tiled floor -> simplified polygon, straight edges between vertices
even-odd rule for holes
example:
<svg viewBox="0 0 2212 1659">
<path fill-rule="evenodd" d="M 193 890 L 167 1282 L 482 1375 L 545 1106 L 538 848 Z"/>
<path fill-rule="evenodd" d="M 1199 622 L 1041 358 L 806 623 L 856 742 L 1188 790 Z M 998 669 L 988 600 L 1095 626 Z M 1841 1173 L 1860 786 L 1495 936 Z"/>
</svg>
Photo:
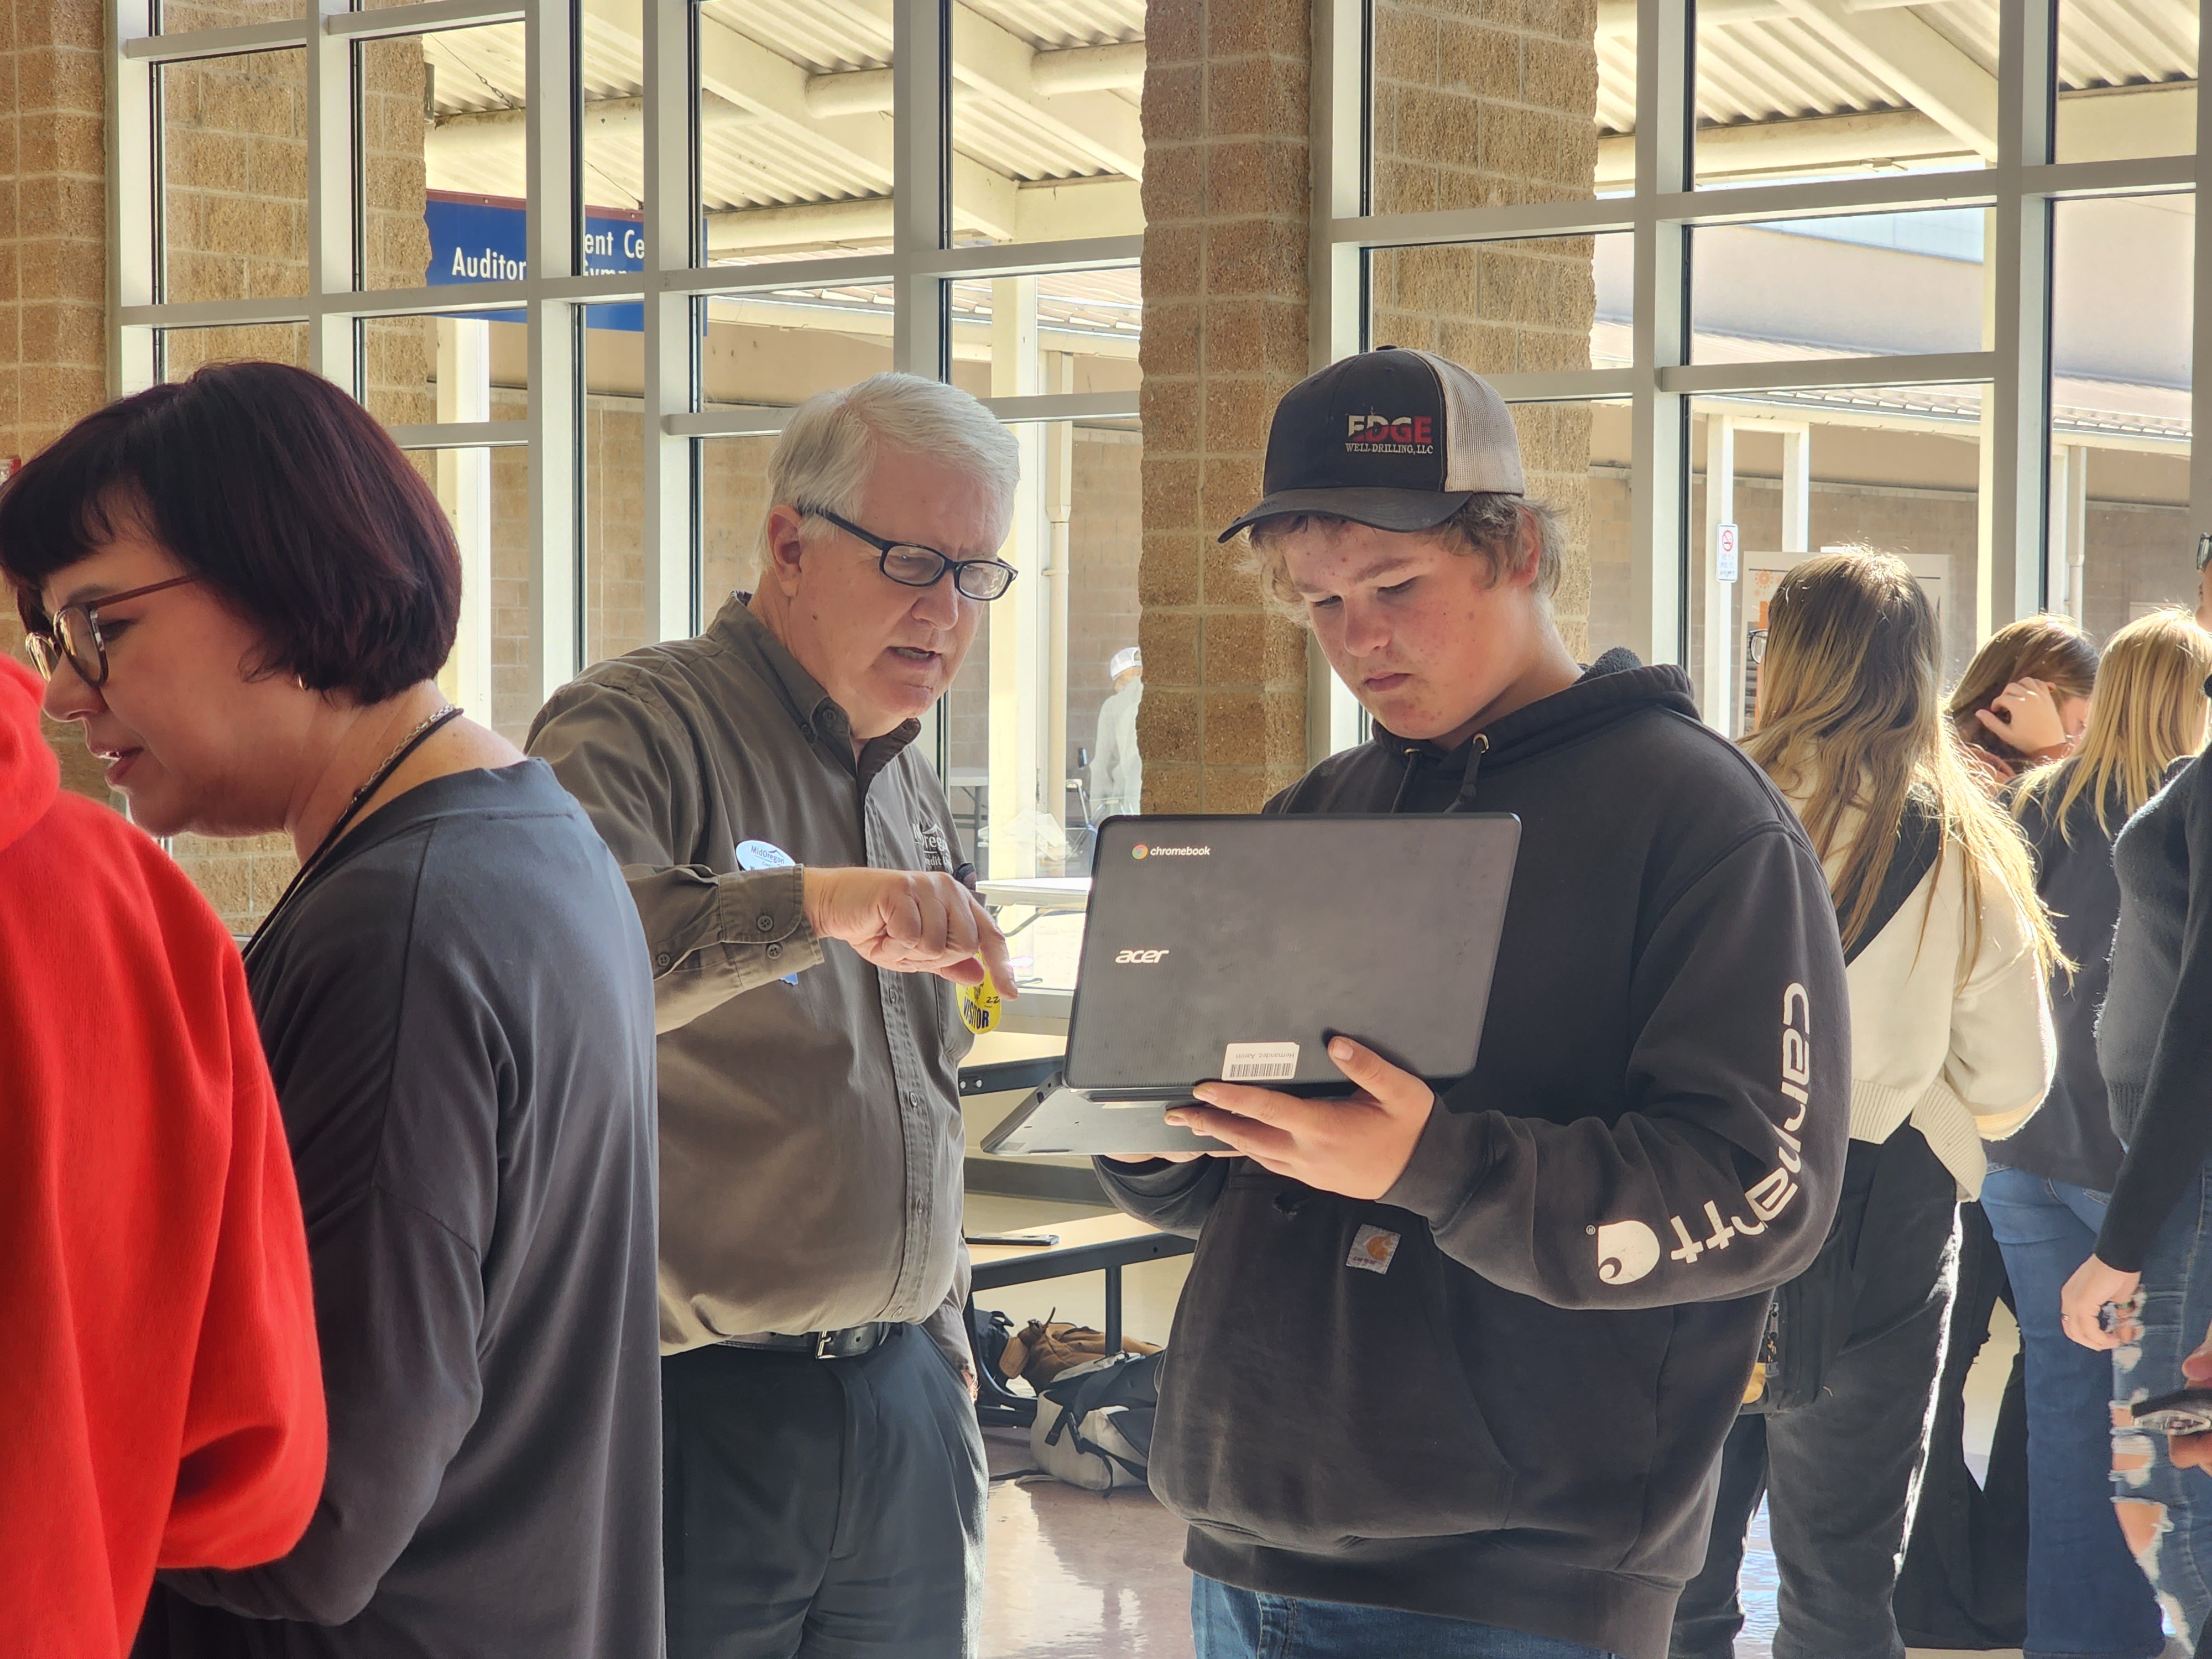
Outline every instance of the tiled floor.
<svg viewBox="0 0 2212 1659">
<path fill-rule="evenodd" d="M 986 1435 L 993 1468 L 982 1659 L 1188 1659 L 1192 1651 L 1188 1618 L 1188 1575 L 1181 1565 L 1182 1528 L 1140 1488 L 1099 1495 L 1018 1472 L 1033 1466 L 1025 1437 L 1017 1431 L 993 1431 Z M 1775 1624 L 1775 1578 L 1763 1510 L 1753 1526 L 1741 1587 L 1748 1625 L 1735 1646 L 1737 1659 L 1769 1659 Z M 1103 1279 L 1091 1277 L 1010 1288 L 986 1298 L 1019 1323 L 1056 1310 L 1059 1316 L 1097 1325 L 1103 1317 Z M 1129 1334 L 1165 1342 L 1187 1263 L 1180 1260 L 1145 1265 L 1126 1273 L 1125 1322 Z M 2008 1322 L 1984 1350 L 1969 1382 L 1968 1445 L 1986 1448 L 2014 1339 Z M 970 1232 L 1030 1229 L 1080 1213 L 1066 1206 L 970 1194 L 966 1223 Z"/>
</svg>

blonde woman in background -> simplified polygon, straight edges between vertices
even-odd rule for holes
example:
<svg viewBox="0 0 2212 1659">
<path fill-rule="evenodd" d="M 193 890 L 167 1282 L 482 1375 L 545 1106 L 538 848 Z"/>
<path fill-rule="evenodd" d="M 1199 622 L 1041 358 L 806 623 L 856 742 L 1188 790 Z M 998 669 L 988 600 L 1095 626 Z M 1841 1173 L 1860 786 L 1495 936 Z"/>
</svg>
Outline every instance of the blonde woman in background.
<svg viewBox="0 0 2212 1659">
<path fill-rule="evenodd" d="M 2086 726 L 2099 663 L 2097 649 L 2075 622 L 2064 616 L 2045 614 L 2021 619 L 2001 629 L 1979 649 L 1951 695 L 1946 712 L 1987 787 L 1993 790 L 2036 766 L 2061 760 L 2072 752 Z"/>
<path fill-rule="evenodd" d="M 1776 1659 L 1902 1659 L 1891 1595 L 1922 1459 L 1946 1320 L 1957 1194 L 1981 1186 L 1984 1139 L 2009 1135 L 2034 1111 L 2050 1081 L 2053 1044 L 2044 981 L 2060 949 L 2036 896 L 2028 851 L 2014 824 L 1985 797 L 1942 707 L 1940 640 L 1932 607 L 1901 560 L 1856 550 L 1814 558 L 1791 570 L 1772 601 L 1754 732 L 1744 746 L 1797 810 L 1827 872 L 1847 954 L 1854 1051 L 1850 1142 L 1838 1219 L 1819 1260 L 1783 1299 L 1826 1315 L 1827 1339 L 1814 1341 L 1814 1317 L 1796 1326 L 1794 1340 L 1814 1347 L 1820 1388 L 1806 1405 L 1741 1418 L 1727 1443 L 1706 1565 L 1680 1601 L 1670 1649 L 1680 1659 L 1724 1659 L 1742 1622 L 1735 1587 L 1746 1525 L 1765 1489 L 1780 1583 Z"/>
<path fill-rule="evenodd" d="M 2160 788 L 2170 767 L 2204 745 L 2212 640 L 2179 608 L 2138 619 L 2113 635 L 2102 658 L 2085 733 L 2071 757 L 2027 775 L 2011 802 L 2037 855 L 2039 889 L 2075 972 L 2050 981 L 2058 1042 L 2058 1070 L 2040 1112 L 2017 1135 L 1989 1151 L 1991 1166 L 1981 1197 L 2011 1279 L 2026 1356 L 2030 1521 L 2027 1651 L 2102 1659 L 2148 1659 L 2165 1645 L 2159 1607 L 2146 1577 L 2137 1568 L 2111 1504 L 2112 1366 L 2106 1356 L 2069 1340 L 2062 1324 L 2062 1288 L 2093 1252 L 2123 1160 L 2097 1059 L 2095 1026 L 2106 997 L 2120 894 L 2112 850 L 2118 830 Z"/>
</svg>

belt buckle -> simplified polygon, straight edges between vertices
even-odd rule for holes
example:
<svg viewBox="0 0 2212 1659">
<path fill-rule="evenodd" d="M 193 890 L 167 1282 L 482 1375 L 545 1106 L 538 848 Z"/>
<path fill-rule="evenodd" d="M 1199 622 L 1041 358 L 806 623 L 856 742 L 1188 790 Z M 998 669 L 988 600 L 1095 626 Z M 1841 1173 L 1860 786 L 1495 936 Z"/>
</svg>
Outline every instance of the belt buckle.
<svg viewBox="0 0 2212 1659">
<path fill-rule="evenodd" d="M 816 1335 L 814 1357 L 818 1360 L 824 1360 L 835 1357 L 833 1351 L 837 1333 L 832 1332 L 821 1332 Z"/>
</svg>

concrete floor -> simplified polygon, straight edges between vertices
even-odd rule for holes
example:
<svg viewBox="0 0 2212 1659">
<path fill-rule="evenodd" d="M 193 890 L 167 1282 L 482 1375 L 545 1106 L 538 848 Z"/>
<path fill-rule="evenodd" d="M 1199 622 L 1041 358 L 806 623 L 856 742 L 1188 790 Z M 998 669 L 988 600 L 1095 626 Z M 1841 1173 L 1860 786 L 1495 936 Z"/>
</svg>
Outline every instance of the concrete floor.
<svg viewBox="0 0 2212 1659">
<path fill-rule="evenodd" d="M 986 1435 L 994 1478 L 990 1505 L 982 1659 L 1188 1659 L 1192 1651 L 1188 1619 L 1188 1574 L 1181 1564 L 1182 1528 L 1140 1488 L 1099 1495 L 1018 1472 L 1032 1467 L 1026 1438 L 1018 1431 L 994 1431 Z M 1016 1324 L 1051 1315 L 1096 1326 L 1103 1319 L 1102 1275 L 989 1292 L 985 1304 L 1007 1313 Z M 1125 1275 L 1125 1328 L 1132 1335 L 1166 1343 L 1188 1263 L 1182 1258 L 1129 1269 Z M 1747 1624 L 1736 1646 L 1737 1659 L 1769 1659 L 1775 1626 L 1775 1577 L 1763 1509 L 1753 1525 L 1741 1586 Z M 1969 1380 L 1967 1433 L 1970 1453 L 1986 1449 L 2017 1336 L 2002 1308 L 1999 1323 Z M 967 1230 L 979 1232 L 1031 1229 L 1095 1212 L 1064 1205 L 972 1194 L 967 1200 Z M 1988 1659 L 2020 1659 L 2014 1652 Z"/>
</svg>

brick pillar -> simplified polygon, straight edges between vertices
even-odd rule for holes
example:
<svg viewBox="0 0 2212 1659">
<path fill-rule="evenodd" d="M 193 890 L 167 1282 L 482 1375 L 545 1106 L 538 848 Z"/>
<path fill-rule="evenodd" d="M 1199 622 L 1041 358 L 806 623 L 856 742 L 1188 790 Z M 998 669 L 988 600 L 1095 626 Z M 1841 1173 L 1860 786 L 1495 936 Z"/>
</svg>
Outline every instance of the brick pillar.
<svg viewBox="0 0 2212 1659">
<path fill-rule="evenodd" d="M 26 459 L 106 398 L 103 12 L 98 0 L 0 0 L 0 456 Z M 100 769 L 67 728 L 48 727 L 62 758 L 64 786 L 105 800 Z M 11 593 L 0 593 L 0 651 L 20 658 L 21 639 Z"/>
<path fill-rule="evenodd" d="M 1553 0 L 1544 6 L 1487 8 L 1492 18 L 1477 21 L 1449 0 L 1376 0 L 1373 209 L 1386 213 L 1587 198 L 1594 194 L 1596 143 L 1595 0 Z M 1374 343 L 1425 347 L 1485 374 L 1586 369 L 1595 307 L 1592 239 L 1570 238 L 1375 253 L 1370 263 Z M 1555 612 L 1571 649 L 1587 650 L 1590 584 L 1589 408 L 1585 404 L 1521 405 L 1515 411 L 1531 495 L 1562 510 L 1569 543 Z"/>
<path fill-rule="evenodd" d="M 1302 629 L 1269 609 L 1243 568 L 1242 544 L 1215 545 L 1214 534 L 1258 495 L 1269 417 L 1279 397 L 1306 373 L 1309 9 L 1304 0 L 1152 0 L 1147 9 L 1147 73 L 1142 106 L 1146 142 L 1143 373 L 1143 538 L 1139 576 L 1146 694 L 1139 720 L 1146 811 L 1251 811 L 1305 768 L 1305 644 Z"/>
</svg>

